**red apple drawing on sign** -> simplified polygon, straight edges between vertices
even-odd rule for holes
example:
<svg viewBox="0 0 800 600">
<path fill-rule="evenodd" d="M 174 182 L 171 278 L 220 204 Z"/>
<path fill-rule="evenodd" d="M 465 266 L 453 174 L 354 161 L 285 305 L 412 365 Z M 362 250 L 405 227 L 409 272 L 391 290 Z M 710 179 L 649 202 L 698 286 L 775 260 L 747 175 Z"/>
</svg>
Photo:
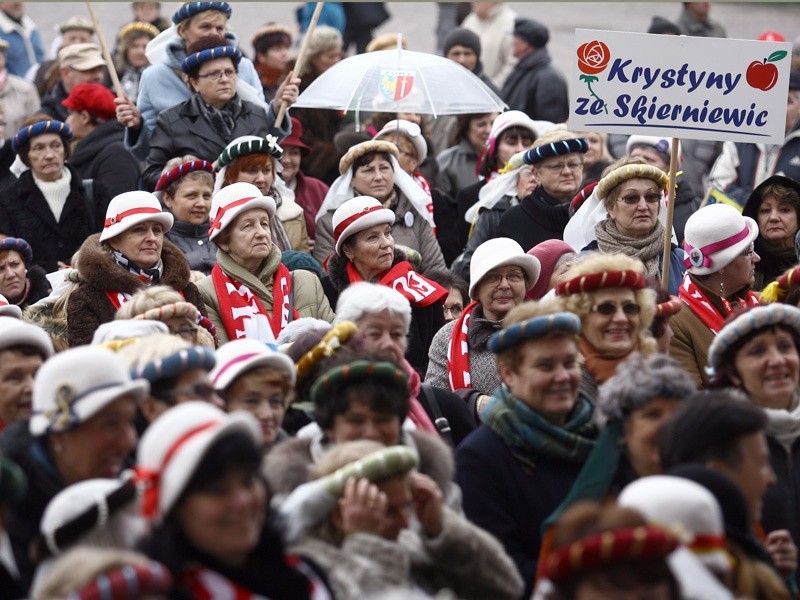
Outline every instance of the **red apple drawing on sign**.
<svg viewBox="0 0 800 600">
<path fill-rule="evenodd" d="M 776 51 L 766 58 L 762 62 L 754 61 L 749 65 L 746 71 L 746 80 L 751 87 L 765 91 L 772 89 L 776 84 L 778 80 L 778 69 L 773 63 L 779 61 L 787 56 L 787 52 L 783 51 Z"/>
</svg>

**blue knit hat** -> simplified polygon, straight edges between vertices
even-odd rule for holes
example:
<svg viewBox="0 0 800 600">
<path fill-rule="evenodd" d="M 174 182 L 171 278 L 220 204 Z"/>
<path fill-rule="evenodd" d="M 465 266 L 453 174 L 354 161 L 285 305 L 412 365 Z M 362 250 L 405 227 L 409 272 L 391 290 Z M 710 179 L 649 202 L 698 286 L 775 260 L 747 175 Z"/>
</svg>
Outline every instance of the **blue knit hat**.
<svg viewBox="0 0 800 600">
<path fill-rule="evenodd" d="M 152 383 L 176 377 L 186 371 L 198 368 L 210 370 L 215 366 L 216 362 L 214 351 L 202 346 L 194 346 L 182 349 L 175 353 L 132 369 L 131 370 L 131 377 L 145 379 Z"/>
<path fill-rule="evenodd" d="M 539 338 L 551 332 L 562 332 L 570 334 L 579 334 L 581 327 L 580 317 L 570 312 L 557 312 L 551 314 L 534 317 L 514 324 L 507 328 L 495 333 L 489 338 L 487 346 L 491 352 L 498 354 L 529 339 Z"/>
<path fill-rule="evenodd" d="M 177 25 L 181 22 L 194 16 L 202 12 L 212 10 L 222 12 L 230 19 L 232 12 L 230 5 L 226 2 L 188 2 L 175 12 L 172 18 L 173 23 Z"/>
<path fill-rule="evenodd" d="M 61 121 L 53 119 L 53 120 L 40 121 L 24 127 L 16 134 L 12 140 L 12 150 L 17 154 L 21 147 L 28 143 L 34 137 L 47 133 L 55 133 L 60 135 L 67 142 L 71 142 L 73 135 L 71 128 L 65 123 Z"/>
<path fill-rule="evenodd" d="M 31 264 L 33 256 L 32 249 L 29 243 L 25 240 L 21 238 L 8 237 L 4 239 L 0 240 L 0 251 L 14 250 L 20 253 L 22 256 L 26 266 Z"/>
<path fill-rule="evenodd" d="M 232 59 L 234 65 L 238 65 L 242 57 L 240 50 L 232 46 L 226 45 L 204 50 L 187 56 L 183 61 L 181 65 L 182 71 L 187 74 L 202 63 L 217 59 L 228 57 Z"/>
</svg>

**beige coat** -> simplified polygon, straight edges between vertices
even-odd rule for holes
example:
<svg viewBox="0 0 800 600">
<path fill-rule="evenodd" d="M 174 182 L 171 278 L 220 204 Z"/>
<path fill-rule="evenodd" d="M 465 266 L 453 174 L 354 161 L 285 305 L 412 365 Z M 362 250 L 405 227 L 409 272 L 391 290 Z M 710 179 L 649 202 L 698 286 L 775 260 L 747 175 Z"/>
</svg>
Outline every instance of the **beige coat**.
<svg viewBox="0 0 800 600">
<path fill-rule="evenodd" d="M 277 206 L 276 215 L 281 222 L 285 230 L 290 242 L 292 250 L 304 252 L 309 252 L 308 236 L 306 223 L 303 209 L 292 198 L 282 197 L 279 205 Z"/>
</svg>

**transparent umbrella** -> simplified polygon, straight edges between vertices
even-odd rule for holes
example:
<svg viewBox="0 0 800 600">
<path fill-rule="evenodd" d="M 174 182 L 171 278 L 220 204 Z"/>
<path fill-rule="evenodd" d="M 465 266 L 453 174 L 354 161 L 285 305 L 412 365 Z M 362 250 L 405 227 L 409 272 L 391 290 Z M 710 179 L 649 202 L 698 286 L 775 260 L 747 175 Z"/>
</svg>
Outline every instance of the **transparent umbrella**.
<svg viewBox="0 0 800 600">
<path fill-rule="evenodd" d="M 346 58 L 324 72 L 300 95 L 294 106 L 355 111 L 357 121 L 360 112 L 422 113 L 436 116 L 452 114 L 500 112 L 508 106 L 471 71 L 448 58 L 399 48 L 362 54 Z"/>
</svg>

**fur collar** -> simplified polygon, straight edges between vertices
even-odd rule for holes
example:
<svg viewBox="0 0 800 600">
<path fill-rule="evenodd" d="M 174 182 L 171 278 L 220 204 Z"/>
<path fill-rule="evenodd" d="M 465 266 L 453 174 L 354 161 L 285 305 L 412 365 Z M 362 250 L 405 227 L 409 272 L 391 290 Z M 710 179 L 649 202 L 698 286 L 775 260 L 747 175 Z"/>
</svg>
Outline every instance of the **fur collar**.
<svg viewBox="0 0 800 600">
<path fill-rule="evenodd" d="M 328 261 L 327 269 L 331 283 L 338 292 L 341 292 L 350 285 L 346 270 L 347 259 L 336 254 L 333 254 Z M 393 266 L 402 261 L 407 260 L 406 255 L 400 250 L 395 247 L 394 254 L 394 259 L 392 265 Z"/>
<path fill-rule="evenodd" d="M 145 287 L 144 283 L 138 279 L 131 273 L 116 264 L 111 255 L 99 242 L 99 234 L 95 234 L 88 237 L 79 250 L 77 262 L 82 280 L 87 284 L 101 290 L 112 290 L 132 294 Z M 163 243 L 161 257 L 163 264 L 163 275 L 158 283 L 162 285 L 167 285 L 179 291 L 187 287 L 190 281 L 190 272 L 188 262 L 179 248 L 165 239 Z"/>
</svg>

